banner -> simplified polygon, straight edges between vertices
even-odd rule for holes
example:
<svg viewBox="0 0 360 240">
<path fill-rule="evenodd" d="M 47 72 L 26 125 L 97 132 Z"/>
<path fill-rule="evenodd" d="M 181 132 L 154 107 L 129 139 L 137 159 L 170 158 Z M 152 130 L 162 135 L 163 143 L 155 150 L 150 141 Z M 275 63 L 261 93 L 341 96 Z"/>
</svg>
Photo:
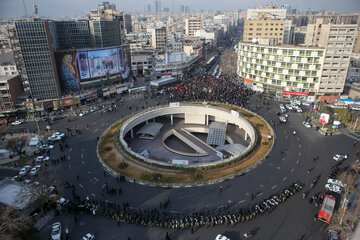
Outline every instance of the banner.
<svg viewBox="0 0 360 240">
<path fill-rule="evenodd" d="M 328 124 L 330 115 L 325 113 L 321 113 L 320 118 L 320 123 L 327 124 Z"/>
<path fill-rule="evenodd" d="M 283 91 L 282 93 L 283 95 L 287 95 L 302 96 L 308 96 L 308 93 L 302 92 L 287 91 Z"/>
</svg>

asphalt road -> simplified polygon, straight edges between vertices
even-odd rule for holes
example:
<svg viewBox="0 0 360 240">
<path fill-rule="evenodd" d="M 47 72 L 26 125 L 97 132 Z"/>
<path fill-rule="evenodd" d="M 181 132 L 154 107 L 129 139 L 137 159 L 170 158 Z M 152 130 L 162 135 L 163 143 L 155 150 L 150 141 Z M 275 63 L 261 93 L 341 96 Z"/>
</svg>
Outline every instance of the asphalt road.
<svg viewBox="0 0 360 240">
<path fill-rule="evenodd" d="M 122 188 L 122 195 L 104 195 L 107 200 L 121 204 L 127 201 L 131 207 L 140 208 L 150 208 L 157 207 L 169 197 L 170 203 L 168 207 L 169 211 L 180 212 L 189 212 L 200 209 L 218 207 L 226 204 L 232 208 L 245 207 L 281 190 L 296 181 L 304 185 L 303 191 L 308 191 L 310 184 L 315 176 L 319 176 L 319 183 L 310 191 L 312 195 L 323 190 L 329 170 L 336 163 L 331 157 L 337 153 L 347 154 L 351 156 L 342 164 L 347 165 L 355 160 L 354 155 L 359 148 L 352 147 L 355 140 L 345 135 L 325 136 L 318 133 L 313 129 L 307 129 L 302 124 L 303 119 L 299 113 L 290 113 L 288 123 L 275 126 L 276 140 L 274 147 L 268 158 L 260 165 L 244 175 L 220 184 L 201 187 L 178 189 L 167 189 L 143 186 L 127 182 L 118 183 L 114 178 L 106 174 L 99 163 L 95 153 L 97 138 L 105 129 L 125 115 L 129 113 L 128 106 L 141 108 L 147 100 L 148 105 L 155 104 L 153 100 L 138 98 L 132 98 L 119 106 L 113 113 L 104 113 L 96 112 L 83 117 L 72 117 L 73 121 L 69 122 L 65 119 L 57 121 L 50 126 L 54 129 L 76 128 L 83 130 L 82 134 L 66 138 L 70 147 L 64 151 L 68 160 L 55 166 L 50 165 L 47 170 L 60 176 L 63 182 L 71 182 L 75 184 L 77 194 L 84 198 L 88 196 L 93 199 L 103 199 L 101 187 L 106 181 L 110 187 Z M 308 199 L 302 200 L 301 193 L 292 197 L 269 214 L 260 216 L 249 222 L 238 224 L 233 227 L 218 226 L 211 228 L 202 227 L 191 234 L 190 230 L 177 230 L 146 227 L 122 223 L 118 227 L 115 221 L 98 216 L 93 216 L 86 214 L 77 216 L 78 221 L 75 223 L 72 216 L 65 214 L 54 219 L 44 228 L 40 232 L 40 239 L 48 239 L 50 235 L 50 227 L 53 222 L 61 221 L 64 230 L 67 225 L 70 230 L 70 239 L 79 239 L 88 232 L 94 233 L 97 239 L 154 239 L 164 239 L 167 231 L 172 239 L 214 239 L 218 233 L 224 234 L 233 240 L 242 239 L 242 234 L 248 231 L 255 233 L 254 239 L 324 239 L 325 235 L 320 228 L 325 224 L 318 221 L 314 222 L 313 217 L 318 211 L 314 206 L 309 204 Z M 271 101 L 270 106 L 263 106 L 260 99 L 253 96 L 251 108 L 260 104 L 258 113 L 268 120 L 279 120 L 275 113 L 279 111 L 279 103 Z M 36 126 L 32 121 L 23 125 L 9 127 L 9 132 L 15 129 L 28 128 L 36 132 Z M 57 159 L 61 154 L 57 145 L 50 157 Z M 65 197 L 72 199 L 71 192 L 66 192 Z M 45 128 L 45 124 L 40 122 L 40 129 Z M 317 161 L 313 162 L 314 156 L 320 156 Z M 219 191 L 219 186 L 223 186 L 223 192 Z M 307 169 L 311 169 L 311 174 L 307 173 Z M 256 197 L 251 200 L 251 195 Z M 294 130 L 298 133 L 293 135 Z M 76 179 L 79 174 L 80 180 Z"/>
</svg>

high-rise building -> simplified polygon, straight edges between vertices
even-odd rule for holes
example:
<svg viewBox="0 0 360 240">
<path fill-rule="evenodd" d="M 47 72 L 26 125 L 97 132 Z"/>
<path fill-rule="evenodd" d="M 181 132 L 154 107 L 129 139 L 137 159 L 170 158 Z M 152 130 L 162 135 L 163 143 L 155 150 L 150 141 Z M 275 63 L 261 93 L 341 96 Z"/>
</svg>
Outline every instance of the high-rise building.
<svg viewBox="0 0 360 240">
<path fill-rule="evenodd" d="M 58 21 L 54 22 L 56 30 L 57 42 L 56 50 L 66 50 L 70 49 L 89 48 L 91 47 L 91 42 L 89 25 L 89 21 Z"/>
<path fill-rule="evenodd" d="M 328 95 L 340 95 L 343 91 L 352 52 L 354 47 L 355 39 L 357 35 L 357 25 L 353 24 L 332 24 L 332 21 L 327 19 L 317 19 L 315 24 L 309 24 L 307 28 L 307 32 L 305 41 L 305 45 L 312 46 L 326 47 L 323 71 L 319 90 L 319 94 Z"/>
<path fill-rule="evenodd" d="M 203 28 L 202 24 L 202 20 L 200 19 L 185 19 L 185 34 L 192 36 L 194 36 L 195 31 L 200 30 Z"/>
<path fill-rule="evenodd" d="M 124 12 L 123 16 L 124 26 L 126 33 L 127 34 L 131 33 L 132 31 L 131 15 L 129 14 L 125 14 Z"/>
<path fill-rule="evenodd" d="M 38 99 L 40 100 L 45 99 L 52 99 L 60 97 L 60 87 L 59 78 L 56 65 L 54 53 L 54 45 L 52 36 L 56 33 L 52 22 L 45 20 L 37 20 L 33 19 L 29 21 L 16 21 L 15 26 L 21 52 L 26 70 L 27 77 L 30 88 L 31 96 L 33 100 Z"/>
<path fill-rule="evenodd" d="M 161 1 L 159 0 L 155 0 L 155 13 L 157 14 L 161 12 Z"/>
<path fill-rule="evenodd" d="M 166 52 L 165 51 L 167 43 L 167 32 L 166 27 L 161 27 L 163 28 L 156 28 L 152 29 L 152 47 L 155 49 L 160 53 Z"/>
<path fill-rule="evenodd" d="M 0 89 L 1 87 L 0 96 L 0 112 L 4 112 L 11 111 L 15 110 L 15 108 L 17 97 L 22 91 L 22 86 L 19 80 L 19 76 L 0 76 Z"/>
<path fill-rule="evenodd" d="M 150 13 L 151 11 L 151 4 L 148 4 L 147 7 L 147 12 Z"/>
<path fill-rule="evenodd" d="M 184 5 L 180 5 L 180 12 L 183 13 L 185 12 L 185 6 Z"/>
<path fill-rule="evenodd" d="M 268 18 L 266 13 L 260 13 L 258 19 L 256 20 L 245 20 L 244 26 L 243 39 L 244 42 L 251 42 L 255 39 L 263 38 L 270 39 L 274 39 L 275 41 L 274 42 L 278 44 L 282 44 L 284 39 L 285 20 Z"/>
<path fill-rule="evenodd" d="M 230 25 L 230 18 L 228 16 L 222 15 L 216 15 L 218 16 L 214 16 L 214 24 L 223 25 L 221 24 L 228 26 Z"/>
<path fill-rule="evenodd" d="M 98 20 L 100 21 L 89 21 L 89 25 L 91 36 L 91 42 L 92 47 L 102 47 L 119 46 L 121 45 L 120 26 L 120 22 L 118 21 Z"/>
</svg>

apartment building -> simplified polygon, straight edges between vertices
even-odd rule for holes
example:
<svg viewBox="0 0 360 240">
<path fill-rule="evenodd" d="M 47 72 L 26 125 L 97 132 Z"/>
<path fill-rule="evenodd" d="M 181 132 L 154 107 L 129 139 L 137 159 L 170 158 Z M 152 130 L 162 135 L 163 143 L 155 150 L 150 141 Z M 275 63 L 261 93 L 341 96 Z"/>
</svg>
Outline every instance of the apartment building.
<svg viewBox="0 0 360 240">
<path fill-rule="evenodd" d="M 185 34 L 187 35 L 194 36 L 195 31 L 200 30 L 203 28 L 202 21 L 201 19 L 185 19 Z"/>
<path fill-rule="evenodd" d="M 0 112 L 4 112 L 11 111 L 15 110 L 16 100 L 17 96 L 22 92 L 22 86 L 19 80 L 19 76 L 0 76 Z"/>
<path fill-rule="evenodd" d="M 278 44 L 282 44 L 284 40 L 285 24 L 285 20 L 275 19 L 269 18 L 267 13 L 260 13 L 258 19 L 254 20 L 246 20 L 244 24 L 243 41 L 244 42 L 252 42 L 254 39 L 265 38 L 277 39 Z"/>
<path fill-rule="evenodd" d="M 273 46 L 245 43 L 238 43 L 238 51 L 237 74 L 244 79 L 244 82 L 255 90 L 260 91 L 272 92 L 278 95 L 294 95 L 307 97 L 309 101 L 313 101 L 320 85 L 321 75 L 325 53 L 325 48 L 314 48 L 299 47 L 291 45 Z"/>
<path fill-rule="evenodd" d="M 161 52 L 165 52 L 167 43 L 167 31 L 166 27 L 161 27 L 163 28 L 156 28 L 152 29 L 152 46 L 156 51 Z"/>
<path fill-rule="evenodd" d="M 258 16 L 259 14 L 268 13 L 269 16 L 274 19 L 286 19 L 286 13 L 287 13 L 286 9 L 276 8 L 276 7 L 272 5 L 268 5 L 259 8 L 253 9 L 248 9 L 247 11 L 246 20 L 254 20 L 258 19 Z"/>
</svg>

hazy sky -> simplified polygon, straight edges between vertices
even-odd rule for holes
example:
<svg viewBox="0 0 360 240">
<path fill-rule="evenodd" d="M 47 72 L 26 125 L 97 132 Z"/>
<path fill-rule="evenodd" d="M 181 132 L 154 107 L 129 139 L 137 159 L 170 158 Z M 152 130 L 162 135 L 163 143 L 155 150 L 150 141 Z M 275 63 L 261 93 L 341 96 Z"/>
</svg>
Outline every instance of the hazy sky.
<svg viewBox="0 0 360 240">
<path fill-rule="evenodd" d="M 197 10 L 204 9 L 224 10 L 252 8 L 271 3 L 278 6 L 284 4 L 288 4 L 294 8 L 302 10 L 310 9 L 321 10 L 323 9 L 331 11 L 342 12 L 360 12 L 360 0 L 276 0 L 272 1 L 254 0 L 161 0 L 162 8 L 167 7 L 172 11 L 173 7 L 176 12 L 181 4 Z M 103 1 L 96 0 L 0 0 L 0 18 L 4 19 L 21 17 L 25 15 L 23 1 L 25 2 L 27 12 L 29 16 L 33 13 L 32 7 L 34 2 L 39 6 L 39 14 L 50 18 L 86 16 L 89 12 L 90 9 L 96 9 L 98 4 Z M 154 10 L 154 0 L 114 0 L 110 3 L 115 3 L 118 10 L 129 12 L 143 12 L 144 8 L 147 4 L 151 4 L 152 10 Z"/>
</svg>

